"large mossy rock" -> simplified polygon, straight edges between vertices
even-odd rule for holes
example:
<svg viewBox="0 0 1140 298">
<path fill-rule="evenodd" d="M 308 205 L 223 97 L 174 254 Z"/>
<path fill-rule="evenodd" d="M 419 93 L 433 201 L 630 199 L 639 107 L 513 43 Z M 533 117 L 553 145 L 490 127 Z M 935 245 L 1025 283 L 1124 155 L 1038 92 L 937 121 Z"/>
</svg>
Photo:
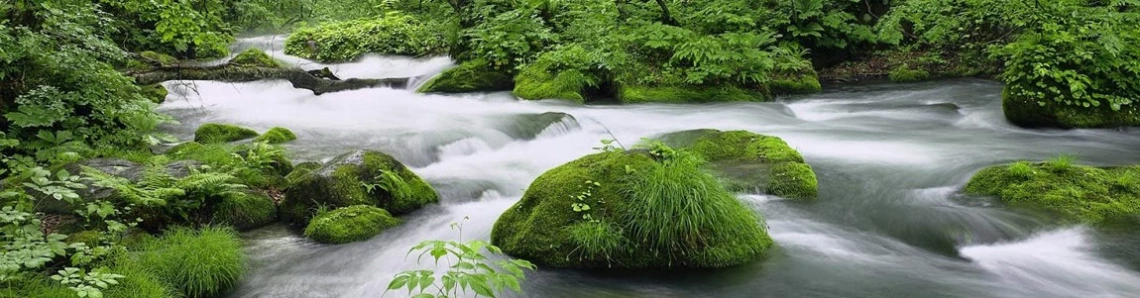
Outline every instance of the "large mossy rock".
<svg viewBox="0 0 1140 298">
<path fill-rule="evenodd" d="M 337 244 L 366 240 L 378 234 L 384 230 L 399 224 L 400 220 L 393 217 L 385 210 L 369 205 L 357 205 L 339 208 L 318 215 L 312 219 L 304 230 L 304 236 L 320 243 Z"/>
<path fill-rule="evenodd" d="M 528 100 L 556 99 L 565 100 L 581 104 L 587 101 L 584 94 L 588 86 L 587 81 L 583 74 L 574 70 L 570 70 L 558 72 L 551 69 L 552 63 L 546 60 L 542 60 L 524 67 L 514 79 L 515 85 L 512 94 L 520 98 Z"/>
<path fill-rule="evenodd" d="M 380 207 L 395 215 L 402 215 L 438 201 L 438 194 L 431 186 L 394 158 L 384 153 L 375 151 L 357 151 L 341 155 L 319 168 L 295 178 L 285 192 L 285 198 L 281 205 L 281 215 L 283 219 L 299 225 L 305 225 L 320 206 L 331 209 L 356 205 L 367 205 Z"/>
<path fill-rule="evenodd" d="M 195 132 L 195 136 L 194 141 L 199 143 L 206 144 L 224 143 L 253 138 L 258 136 L 257 132 L 253 130 L 235 125 L 215 123 L 207 123 L 200 126 Z"/>
<path fill-rule="evenodd" d="M 1109 168 L 1099 168 L 1072 164 L 1071 159 L 1060 158 L 1036 164 L 1024 161 L 1009 164 L 994 166 L 982 170 L 973 176 L 964 189 L 968 194 L 992 196 L 1011 206 L 1038 210 L 1061 216 L 1062 220 L 1096 224 L 1125 222 L 1132 223 L 1140 223 L 1140 166 L 1133 166 Z"/>
<path fill-rule="evenodd" d="M 1140 107 L 1134 104 L 1124 106 L 1118 111 L 1114 111 L 1106 105 L 1098 107 L 1084 107 L 1073 105 L 1066 105 L 1056 102 L 1039 102 L 1033 99 L 1015 96 L 1007 86 L 1003 92 L 1002 101 L 1004 114 L 1008 121 L 1017 126 L 1032 128 L 1050 127 L 1055 128 L 1104 128 L 1134 126 L 1140 126 Z"/>
<path fill-rule="evenodd" d="M 478 92 L 486 92 L 510 90 L 514 84 L 508 72 L 504 70 L 497 70 L 490 68 L 485 60 L 475 60 L 465 62 L 456 67 L 448 69 L 423 84 L 417 91 L 421 93 L 455 93 Z"/>
<path fill-rule="evenodd" d="M 789 198 L 815 198 L 818 192 L 818 182 L 815 173 L 799 153 L 778 137 L 767 136 L 744 131 L 721 131 L 708 129 L 677 132 L 663 135 L 659 139 L 671 146 L 689 151 L 699 155 L 709 162 L 709 166 L 718 176 L 726 181 L 730 189 L 739 191 L 758 190 L 768 194 Z"/>
<path fill-rule="evenodd" d="M 754 90 L 730 86 L 705 87 L 697 86 L 644 86 L 629 85 L 618 88 L 617 99 L 623 103 L 649 103 L 653 102 L 664 103 L 697 103 L 720 102 L 737 102 L 744 101 L 759 102 L 771 100 L 773 96 L 766 90 Z"/>
<path fill-rule="evenodd" d="M 492 242 L 510 255 L 555 268 L 714 268 L 743 264 L 761 257 L 772 242 L 756 214 L 721 186 L 715 178 L 702 172 L 694 157 L 681 162 L 665 162 L 645 150 L 626 152 L 607 152 L 590 155 L 552 169 L 538 177 L 529 187 L 522 198 L 499 217 L 492 230 Z"/>
</svg>

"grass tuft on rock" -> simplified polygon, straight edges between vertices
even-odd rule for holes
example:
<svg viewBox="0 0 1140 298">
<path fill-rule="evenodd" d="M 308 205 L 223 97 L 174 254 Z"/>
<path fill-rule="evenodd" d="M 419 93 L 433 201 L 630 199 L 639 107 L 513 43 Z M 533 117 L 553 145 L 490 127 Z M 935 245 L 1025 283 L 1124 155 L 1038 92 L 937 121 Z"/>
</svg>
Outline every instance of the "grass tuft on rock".
<svg viewBox="0 0 1140 298">
<path fill-rule="evenodd" d="M 195 298 L 204 297 L 213 297 L 233 287 L 244 273 L 244 259 L 241 240 L 233 229 L 220 227 L 205 227 L 199 230 L 179 227 L 170 230 L 158 238 L 142 244 L 142 251 L 135 253 L 135 259 L 140 267 L 152 272 L 159 280 L 175 289 L 185 297 Z"/>
<path fill-rule="evenodd" d="M 818 192 L 818 180 L 811 166 L 807 164 L 799 153 L 780 138 L 762 135 L 746 131 L 722 131 L 706 129 L 676 132 L 664 135 L 659 138 L 667 144 L 694 153 L 708 162 L 708 167 L 728 184 L 732 190 L 741 191 L 758 190 L 768 194 L 790 198 L 802 199 L 815 198 Z"/>
<path fill-rule="evenodd" d="M 393 217 L 387 211 L 373 206 L 363 205 L 357 205 L 339 208 L 334 210 L 319 214 L 311 220 L 304 230 L 304 236 L 320 243 L 341 244 L 369 239 L 386 229 L 400 224 L 400 220 Z"/>
</svg>

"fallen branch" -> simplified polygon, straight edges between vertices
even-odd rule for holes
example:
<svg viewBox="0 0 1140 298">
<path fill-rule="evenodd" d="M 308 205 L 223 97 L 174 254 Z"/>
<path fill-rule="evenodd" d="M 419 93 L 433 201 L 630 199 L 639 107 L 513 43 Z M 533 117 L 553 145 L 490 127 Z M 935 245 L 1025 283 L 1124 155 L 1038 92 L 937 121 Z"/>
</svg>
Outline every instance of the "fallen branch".
<svg viewBox="0 0 1140 298">
<path fill-rule="evenodd" d="M 239 65 L 227 64 L 212 66 L 183 66 L 179 65 L 155 67 L 150 69 L 127 73 L 135 79 L 137 84 L 148 85 L 173 80 L 205 80 L 229 82 L 247 82 L 271 79 L 289 80 L 294 88 L 298 88 L 311 90 L 316 95 L 333 92 L 379 87 L 406 88 L 409 78 L 362 79 L 352 78 L 345 80 L 334 80 L 336 76 L 332 76 L 330 71 L 327 76 L 317 77 L 310 72 L 299 68 L 285 68 Z"/>
</svg>

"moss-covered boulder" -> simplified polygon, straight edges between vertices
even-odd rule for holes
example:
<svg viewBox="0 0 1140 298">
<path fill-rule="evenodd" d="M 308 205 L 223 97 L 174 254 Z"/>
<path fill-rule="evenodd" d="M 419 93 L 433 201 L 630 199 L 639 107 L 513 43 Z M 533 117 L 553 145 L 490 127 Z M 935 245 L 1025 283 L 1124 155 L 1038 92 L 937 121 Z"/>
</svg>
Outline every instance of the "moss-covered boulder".
<svg viewBox="0 0 1140 298">
<path fill-rule="evenodd" d="M 707 160 L 711 169 L 726 182 L 730 189 L 738 191 L 759 190 L 765 193 L 788 198 L 814 198 L 818 192 L 818 183 L 816 175 L 810 166 L 804 162 L 803 157 L 780 138 L 743 131 L 722 131 L 705 129 L 672 133 L 661 136 L 659 139 L 671 146 L 692 152 Z"/>
<path fill-rule="evenodd" d="M 396 215 L 406 214 L 427 205 L 438 201 L 438 195 L 432 187 L 397 160 L 385 153 L 374 151 L 357 151 L 338 156 L 320 168 L 298 177 L 285 191 L 285 198 L 281 205 L 281 215 L 283 219 L 299 225 L 306 225 L 318 208 L 336 208 L 357 205 L 367 205 L 380 207 Z"/>
<path fill-rule="evenodd" d="M 200 126 L 195 132 L 195 136 L 194 141 L 199 143 L 206 144 L 223 143 L 247 139 L 257 137 L 258 133 L 253 130 L 235 125 L 216 123 L 207 123 Z"/>
<path fill-rule="evenodd" d="M 506 70 L 498 70 L 491 68 L 485 60 L 471 60 L 463 63 L 456 67 L 448 69 L 423 84 L 417 91 L 423 93 L 451 93 L 484 92 L 511 90 L 514 83 Z"/>
<path fill-rule="evenodd" d="M 310 161 L 300 163 L 294 166 L 293 170 L 289 174 L 285 176 L 286 181 L 287 181 L 291 184 L 296 183 L 298 179 L 322 167 L 321 163 Z"/>
<path fill-rule="evenodd" d="M 255 142 L 267 142 L 271 144 L 278 144 L 287 142 L 292 141 L 297 139 L 296 135 L 291 131 L 285 128 L 279 127 L 273 127 L 264 133 L 254 139 Z"/>
<path fill-rule="evenodd" d="M 1133 166 L 1106 168 L 1098 168 L 1073 164 L 1071 159 L 1064 157 L 1043 162 L 1033 163 L 1025 161 L 989 167 L 975 174 L 965 187 L 965 191 L 970 194 L 996 197 L 1010 206 L 1034 209 L 1058 215 L 1065 221 L 1099 224 L 1123 222 L 1140 223 L 1140 166 Z"/>
<path fill-rule="evenodd" d="M 378 234 L 384 230 L 399 224 L 400 220 L 393 217 L 385 210 L 369 205 L 357 205 L 339 208 L 318 215 L 312 219 L 304 230 L 304 236 L 318 242 L 332 244 L 339 244 L 366 240 Z"/>
<path fill-rule="evenodd" d="M 670 103 L 695 103 L 751 101 L 758 102 L 772 100 L 772 95 L 766 90 L 758 89 L 754 90 L 730 86 L 705 87 L 699 86 L 651 86 L 623 85 L 618 89 L 617 98 L 623 103 L 647 103 L 651 102 Z"/>
<path fill-rule="evenodd" d="M 228 62 L 231 65 L 240 66 L 263 67 L 275 68 L 282 67 L 282 64 L 277 61 L 261 50 L 254 48 L 250 48 L 240 53 Z"/>
<path fill-rule="evenodd" d="M 148 99 L 157 104 L 163 103 L 168 94 L 168 90 L 164 86 L 160 84 L 152 84 L 150 85 L 140 86 L 141 94 Z"/>
<path fill-rule="evenodd" d="M 1048 127 L 1055 128 L 1105 128 L 1135 126 L 1140 126 L 1140 108 L 1135 104 L 1122 106 L 1120 110 L 1114 111 L 1109 107 L 1103 104 L 1099 107 L 1086 107 L 1074 105 L 1067 105 L 1057 102 L 1044 102 L 1021 96 L 1014 95 L 1008 86 L 1003 90 L 1002 102 L 1004 114 L 1008 121 L 1017 126 L 1032 128 Z"/>
<path fill-rule="evenodd" d="M 234 144 L 203 144 L 196 142 L 187 142 L 170 148 L 165 154 L 172 159 L 197 161 L 216 169 L 226 169 L 242 183 L 248 186 L 260 188 L 282 188 L 286 185 L 284 176 L 292 172 L 292 163 L 288 158 L 283 148 L 277 145 L 262 143 Z"/>
<path fill-rule="evenodd" d="M 756 260 L 773 244 L 757 215 L 731 194 L 713 177 L 700 169 L 700 160 L 686 153 L 667 150 L 649 151 L 607 152 L 589 155 L 547 171 L 533 182 L 520 200 L 501 215 L 493 227 L 491 238 L 505 253 L 554 268 L 713 268 L 737 265 Z"/>
<path fill-rule="evenodd" d="M 265 194 L 254 192 L 236 194 L 223 197 L 222 201 L 214 207 L 214 212 L 212 216 L 214 223 L 231 226 L 240 231 L 244 231 L 264 226 L 272 223 L 277 220 L 277 207 L 273 200 Z"/>
<path fill-rule="evenodd" d="M 926 70 L 918 68 L 911 68 L 906 63 L 891 70 L 888 74 L 888 79 L 893 82 L 914 82 L 926 80 L 931 78 L 931 74 Z"/>
<path fill-rule="evenodd" d="M 541 60 L 526 66 L 514 77 L 515 85 L 512 94 L 520 98 L 529 100 L 558 99 L 579 103 L 585 103 L 585 93 L 590 86 L 591 80 L 587 75 L 575 70 L 556 71 L 551 69 L 552 62 L 548 60 Z"/>
</svg>

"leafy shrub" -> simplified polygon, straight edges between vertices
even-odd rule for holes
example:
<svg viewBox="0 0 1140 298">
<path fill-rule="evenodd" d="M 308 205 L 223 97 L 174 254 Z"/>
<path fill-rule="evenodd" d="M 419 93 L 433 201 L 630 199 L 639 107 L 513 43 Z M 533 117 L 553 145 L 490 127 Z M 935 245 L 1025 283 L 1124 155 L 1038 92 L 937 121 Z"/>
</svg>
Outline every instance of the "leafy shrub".
<svg viewBox="0 0 1140 298">
<path fill-rule="evenodd" d="M 168 231 L 161 237 L 145 244 L 142 250 L 134 255 L 139 266 L 152 272 L 162 281 L 187 297 L 211 297 L 233 287 L 244 273 L 244 256 L 242 251 L 241 240 L 231 228 L 205 227 L 199 230 L 184 228 L 175 228 Z"/>
<path fill-rule="evenodd" d="M 445 49 L 442 34 L 438 24 L 418 20 L 413 16 L 394 13 L 375 20 L 360 20 L 328 23 L 315 27 L 304 28 L 294 31 L 286 41 L 285 53 L 319 61 L 331 62 L 352 60 L 366 53 L 376 53 L 392 55 L 400 55 L 423 56 L 443 53 Z"/>
<path fill-rule="evenodd" d="M 417 262 L 429 254 L 437 265 L 442 258 L 450 265 L 443 274 L 438 274 L 433 270 L 419 270 L 407 271 L 397 274 L 389 284 L 386 291 L 407 289 L 409 295 L 417 293 L 414 297 L 458 297 L 469 291 L 473 292 L 478 296 L 497 297 L 494 295 L 508 289 L 517 292 L 522 292 L 519 281 L 525 278 L 523 269 L 535 270 L 536 266 L 526 260 L 516 259 L 492 262 L 488 260 L 487 253 L 502 254 L 501 249 L 485 242 L 476 240 L 468 242 L 429 240 L 420 243 L 409 250 L 409 254 L 416 251 L 420 251 Z M 459 224 L 452 224 L 453 229 Z"/>
<path fill-rule="evenodd" d="M 392 217 L 387 211 L 373 206 L 363 205 L 353 205 L 355 206 L 343 207 L 316 215 L 304 230 L 304 236 L 321 243 L 340 244 L 369 239 L 384 230 L 399 224 L 400 220 Z"/>
</svg>

